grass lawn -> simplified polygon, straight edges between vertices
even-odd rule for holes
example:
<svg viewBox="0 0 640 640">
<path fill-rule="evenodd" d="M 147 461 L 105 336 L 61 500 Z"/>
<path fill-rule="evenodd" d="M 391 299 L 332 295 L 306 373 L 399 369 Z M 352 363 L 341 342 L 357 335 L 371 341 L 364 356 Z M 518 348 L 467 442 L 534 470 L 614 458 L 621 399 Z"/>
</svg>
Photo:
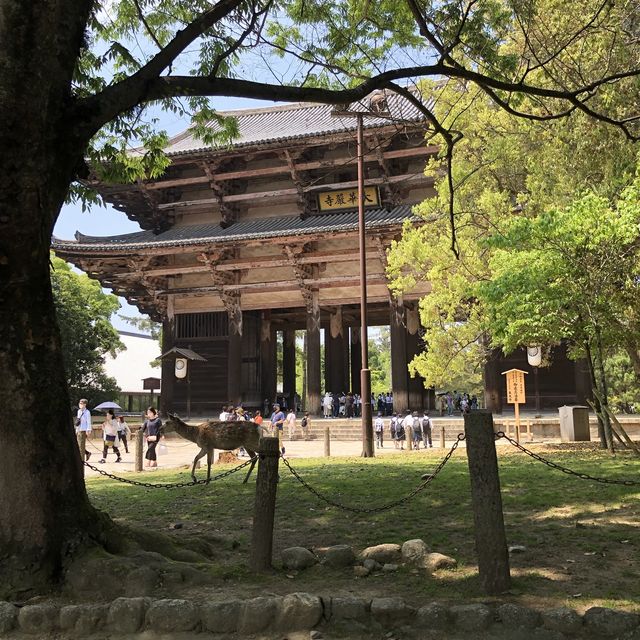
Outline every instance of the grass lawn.
<svg viewBox="0 0 640 640">
<path fill-rule="evenodd" d="M 431 600 L 486 599 L 478 585 L 466 452 L 461 447 L 433 483 L 402 507 L 371 515 L 351 514 L 326 505 L 307 491 L 282 464 L 276 511 L 274 560 L 279 565 L 279 551 L 292 545 L 315 548 L 348 543 L 358 551 L 369 545 L 422 538 L 431 549 L 457 558 L 458 569 L 440 571 L 432 577 L 406 567 L 393 574 L 382 574 L 356 579 L 349 570 L 339 571 L 318 566 L 296 574 L 280 572 L 256 577 L 247 568 L 251 530 L 255 474 L 248 485 L 241 485 L 244 471 L 208 486 L 166 490 L 138 488 L 100 477 L 86 480 L 92 502 L 121 523 L 164 531 L 176 537 L 195 534 L 215 534 L 224 536 L 218 560 L 208 570 L 214 577 L 213 586 L 199 587 L 191 593 L 185 584 L 181 595 L 212 597 L 218 592 L 252 595 L 306 591 L 319 594 L 398 595 L 422 604 Z M 523 545 L 527 550 L 511 556 L 512 589 L 510 599 L 531 605 L 564 605 L 580 609 L 596 604 L 640 610 L 640 569 L 638 565 L 640 488 L 603 484 L 571 477 L 545 467 L 506 444 L 498 447 L 507 538 L 510 545 Z M 437 449 L 369 459 L 345 458 L 291 460 L 291 464 L 315 489 L 349 505 L 374 506 L 396 500 L 420 483 L 420 476 L 436 467 L 443 454 Z M 578 471 L 611 478 L 639 479 L 640 462 L 624 452 L 613 458 L 590 443 L 561 445 L 531 445 L 533 451 Z M 188 481 L 188 470 L 144 474 L 144 481 L 165 482 Z M 175 521 L 184 524 L 180 530 L 169 530 Z"/>
</svg>

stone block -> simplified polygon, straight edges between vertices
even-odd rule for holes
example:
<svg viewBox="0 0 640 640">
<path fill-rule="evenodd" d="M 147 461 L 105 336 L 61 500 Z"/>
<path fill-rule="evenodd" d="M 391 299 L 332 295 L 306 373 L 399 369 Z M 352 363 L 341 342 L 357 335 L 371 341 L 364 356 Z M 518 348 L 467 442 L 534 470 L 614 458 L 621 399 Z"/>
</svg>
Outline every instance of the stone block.
<svg viewBox="0 0 640 640">
<path fill-rule="evenodd" d="M 488 606 L 481 604 L 469 604 L 465 605 L 455 605 L 450 608 L 450 612 L 457 628 L 469 631 L 480 631 L 489 628 L 493 621 L 493 612 Z"/>
<path fill-rule="evenodd" d="M 429 552 L 426 543 L 421 539 L 414 539 L 404 542 L 401 548 L 401 553 L 403 561 L 412 564 L 416 564 Z"/>
<path fill-rule="evenodd" d="M 125 634 L 138 632 L 143 627 L 147 609 L 150 603 L 150 599 L 143 597 L 126 598 L 122 597 L 114 600 L 108 608 L 107 621 L 108 627 L 113 630 Z"/>
<path fill-rule="evenodd" d="M 146 616 L 147 626 L 154 631 L 169 632 L 191 631 L 198 625 L 200 621 L 198 609 L 192 602 L 180 599 L 163 599 L 152 602 L 147 611 Z"/>
<path fill-rule="evenodd" d="M 374 598 L 371 602 L 371 613 L 374 619 L 383 626 L 387 627 L 405 623 L 412 619 L 415 615 L 415 610 L 407 605 L 402 598 L 395 597 L 388 597 L 384 598 Z"/>
<path fill-rule="evenodd" d="M 402 558 L 400 545 L 388 543 L 369 547 L 362 551 L 359 557 L 362 561 L 369 559 L 371 559 L 381 564 L 392 563 L 400 563 Z"/>
<path fill-rule="evenodd" d="M 638 626 L 640 619 L 637 614 L 600 607 L 592 607 L 584 613 L 584 623 L 587 630 L 593 634 L 598 634 L 604 637 L 615 637 L 631 630 Z"/>
<path fill-rule="evenodd" d="M 442 569 L 449 569 L 457 567 L 457 561 L 453 558 L 440 553 L 428 553 L 419 560 L 419 565 L 428 570 L 426 571 L 433 572 Z"/>
<path fill-rule="evenodd" d="M 545 628 L 552 630 L 558 631 L 564 634 L 576 634 L 581 631 L 583 624 L 582 618 L 578 613 L 571 609 L 563 607 L 544 611 L 541 614 L 542 621 Z"/>
<path fill-rule="evenodd" d="M 317 561 L 317 559 L 313 553 L 307 549 L 302 547 L 293 547 L 282 550 L 282 561 L 284 569 L 291 569 L 295 570 L 304 569 L 314 565 Z"/>
<path fill-rule="evenodd" d="M 285 596 L 279 601 L 278 611 L 276 616 L 275 627 L 279 630 L 286 631 L 309 630 L 316 626 L 321 620 L 323 611 L 321 599 L 317 596 L 305 593 L 293 593 Z"/>
<path fill-rule="evenodd" d="M 541 625 L 541 615 L 536 611 L 516 604 L 506 603 L 501 605 L 497 608 L 497 612 L 505 628 L 521 628 L 532 629 Z"/>
<path fill-rule="evenodd" d="M 261 632 L 272 627 L 278 611 L 281 598 L 269 597 L 258 597 L 245 602 L 241 612 L 238 631 L 243 634 L 249 634 Z"/>
<path fill-rule="evenodd" d="M 365 622 L 369 619 L 370 601 L 360 598 L 359 597 L 335 597 L 331 599 L 331 622 L 336 621 L 355 620 Z"/>
<path fill-rule="evenodd" d="M 203 626 L 205 630 L 215 633 L 232 633 L 238 630 L 244 603 L 238 600 L 205 603 L 200 606 L 200 615 Z"/>
<path fill-rule="evenodd" d="M 451 624 L 451 618 L 448 608 L 441 604 L 435 602 L 422 606 L 417 612 L 417 622 L 420 629 L 445 629 Z"/>
<path fill-rule="evenodd" d="M 84 604 L 80 605 L 70 605 L 60 608 L 59 623 L 61 629 L 74 632 L 82 637 L 89 635 L 104 628 L 107 621 L 109 606 L 101 604 Z"/>
<path fill-rule="evenodd" d="M 20 609 L 18 615 L 18 621 L 20 630 L 28 634 L 37 634 L 45 636 L 58 628 L 59 611 L 57 607 L 51 604 L 35 604 L 25 606 Z"/>
<path fill-rule="evenodd" d="M 160 582 L 159 571 L 149 566 L 141 566 L 129 572 L 125 579 L 125 586 L 124 591 L 127 596 L 135 597 L 136 596 L 151 596 L 157 593 L 158 586 Z"/>
<path fill-rule="evenodd" d="M 349 567 L 353 565 L 355 561 L 355 554 L 351 546 L 347 545 L 337 545 L 326 548 L 324 555 L 324 562 L 329 566 L 335 568 L 340 568 Z"/>
<path fill-rule="evenodd" d="M 0 601 L 0 633 L 5 633 L 13 630 L 17 624 L 18 608 L 8 602 Z"/>
</svg>

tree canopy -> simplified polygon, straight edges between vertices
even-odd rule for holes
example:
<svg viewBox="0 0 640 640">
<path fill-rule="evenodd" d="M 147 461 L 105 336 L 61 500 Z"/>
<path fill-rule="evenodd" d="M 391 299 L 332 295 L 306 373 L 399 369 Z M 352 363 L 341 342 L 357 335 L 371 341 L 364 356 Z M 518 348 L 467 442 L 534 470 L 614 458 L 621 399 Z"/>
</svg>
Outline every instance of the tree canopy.
<svg viewBox="0 0 640 640">
<path fill-rule="evenodd" d="M 443 146 L 443 167 L 450 170 L 441 194 L 446 200 L 438 231 L 441 246 L 447 233 L 454 253 L 476 233 L 457 212 L 452 193 L 464 187 L 465 171 L 453 177 L 454 150 L 464 142 L 463 115 L 444 101 L 427 78 L 445 90 L 452 84 L 466 88 L 462 95 L 483 95 L 497 114 L 508 113 L 533 125 L 570 117 L 605 123 L 627 140 L 638 139 L 639 18 L 636 4 L 593 0 L 570 4 L 556 0 L 404 0 L 398 3 L 385 0 L 220 0 L 215 4 L 205 0 L 0 0 L 0 235 L 0 403 L 14 408 L 13 421 L 0 421 L 0 440 L 5 462 L 0 470 L 0 593 L 24 594 L 60 579 L 75 550 L 106 542 L 110 525 L 88 502 L 73 434 L 58 322 L 55 317 L 49 265 L 50 236 L 65 198 L 96 201 L 90 190 L 92 178 L 137 181 L 158 175 L 169 163 L 162 150 L 167 138 L 149 107 L 191 116 L 196 131 L 206 144 L 224 145 L 235 135 L 235 121 L 218 113 L 209 97 L 226 96 L 342 104 L 363 101 L 375 89 L 399 92 L 416 105 Z M 484 195 L 476 219 L 487 228 L 495 223 L 485 213 L 508 210 L 509 196 L 501 190 Z M 53 417 L 45 431 L 32 418 L 45 405 Z M 476 264 L 462 262 L 445 277 L 453 279 Z M 421 94 L 408 91 L 410 84 L 420 85 Z"/>
<path fill-rule="evenodd" d="M 52 255 L 51 278 L 57 317 L 60 323 L 63 359 L 70 394 L 73 399 L 88 398 L 90 407 L 105 400 L 112 400 L 119 391 L 115 379 L 106 375 L 104 369 L 104 356 L 108 353 L 113 356 L 124 347 L 119 338 L 118 333 L 111 324 L 111 317 L 120 307 L 117 297 L 103 292 L 98 282 L 91 280 L 86 275 L 75 273 L 66 262 Z"/>
</svg>

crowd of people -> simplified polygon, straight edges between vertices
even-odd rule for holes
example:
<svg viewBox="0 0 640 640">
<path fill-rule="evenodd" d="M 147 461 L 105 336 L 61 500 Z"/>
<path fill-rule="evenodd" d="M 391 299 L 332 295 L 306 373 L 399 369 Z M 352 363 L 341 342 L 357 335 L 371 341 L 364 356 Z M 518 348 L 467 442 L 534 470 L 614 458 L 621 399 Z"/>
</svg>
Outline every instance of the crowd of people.
<svg viewBox="0 0 640 640">
<path fill-rule="evenodd" d="M 356 393 L 348 392 L 336 392 L 326 391 L 322 399 L 323 418 L 336 418 L 340 417 L 351 418 L 360 417 L 362 412 L 362 399 L 360 395 Z M 385 393 L 371 394 L 371 404 L 373 409 L 386 416 L 391 416 L 393 412 L 393 394 L 390 392 Z"/>
<path fill-rule="evenodd" d="M 377 448 L 384 448 L 385 431 L 387 432 L 396 449 L 404 450 L 405 442 L 408 449 L 419 450 L 422 442 L 423 448 L 432 447 L 432 424 L 428 412 L 422 412 L 422 416 L 416 411 L 407 410 L 406 415 L 399 413 L 392 414 L 388 422 L 384 420 L 382 412 L 379 411 L 374 421 L 374 428 Z"/>
<path fill-rule="evenodd" d="M 445 413 L 450 417 L 456 412 L 463 414 L 468 413 L 479 408 L 478 398 L 474 395 L 470 395 L 466 392 L 462 394 L 457 391 L 448 391 L 437 395 L 440 405 L 439 410 L 442 417 Z"/>
</svg>

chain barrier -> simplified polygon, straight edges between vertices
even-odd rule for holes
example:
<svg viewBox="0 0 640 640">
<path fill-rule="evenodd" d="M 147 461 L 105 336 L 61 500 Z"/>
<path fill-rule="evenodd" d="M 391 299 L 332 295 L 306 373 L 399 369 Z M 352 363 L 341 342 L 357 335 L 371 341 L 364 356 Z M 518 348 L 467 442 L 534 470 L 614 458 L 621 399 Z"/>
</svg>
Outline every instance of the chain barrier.
<svg viewBox="0 0 640 640">
<path fill-rule="evenodd" d="M 514 439 L 507 435 L 501 431 L 495 433 L 495 440 L 503 438 L 525 454 L 549 467 L 562 472 L 563 473 L 577 477 L 581 479 L 589 480 L 604 484 L 620 485 L 627 486 L 640 486 L 640 481 L 628 480 L 619 480 L 592 476 L 586 473 L 577 472 L 561 465 L 546 459 L 523 446 Z"/>
<path fill-rule="evenodd" d="M 249 458 L 248 460 L 233 468 L 211 477 L 210 480 L 205 479 L 179 483 L 157 483 L 143 482 L 120 477 L 92 465 L 87 462 L 83 462 L 85 466 L 108 478 L 127 484 L 148 488 L 155 488 L 168 489 L 188 487 L 204 484 L 222 479 L 235 473 L 246 467 L 253 462 L 256 458 Z"/>
<path fill-rule="evenodd" d="M 465 438 L 464 434 L 460 433 L 449 451 L 433 472 L 421 483 L 407 495 L 393 502 L 381 506 L 368 508 L 358 507 L 352 507 L 333 500 L 320 492 L 313 487 L 301 477 L 299 473 L 292 467 L 287 459 L 282 457 L 283 463 L 297 480 L 311 493 L 324 502 L 333 507 L 354 513 L 369 514 L 383 512 L 406 503 L 416 495 L 427 487 L 443 469 L 459 445 Z"/>
</svg>

